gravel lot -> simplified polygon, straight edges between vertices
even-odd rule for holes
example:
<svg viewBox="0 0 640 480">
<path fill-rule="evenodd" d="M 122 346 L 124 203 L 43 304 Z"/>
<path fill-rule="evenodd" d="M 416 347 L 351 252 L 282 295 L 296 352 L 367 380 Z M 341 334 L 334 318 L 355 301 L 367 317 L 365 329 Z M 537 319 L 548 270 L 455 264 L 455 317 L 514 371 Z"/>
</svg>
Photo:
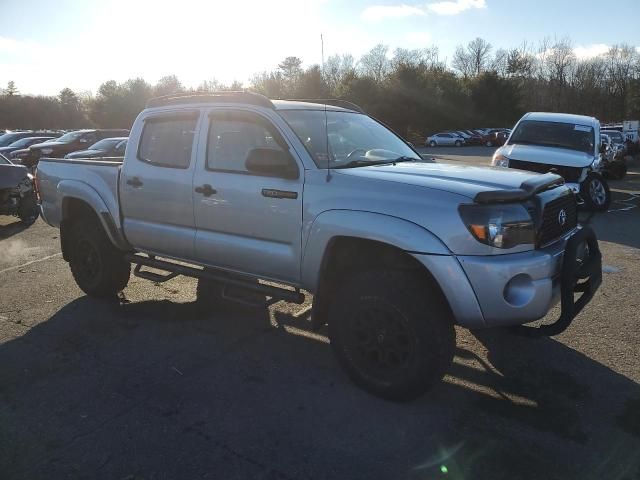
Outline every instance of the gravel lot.
<svg viewBox="0 0 640 480">
<path fill-rule="evenodd" d="M 179 277 L 159 286 L 133 277 L 125 292 L 127 301 L 118 304 L 86 298 L 75 285 L 59 253 L 58 232 L 39 221 L 26 231 L 8 217 L 0 217 L 0 479 L 184 479 L 207 478 L 234 479 L 446 479 L 640 479 L 640 294 L 640 168 L 634 167 L 625 181 L 611 182 L 616 196 L 610 212 L 591 219 L 601 241 L 606 272 L 601 290 L 568 331 L 554 339 L 523 339 L 498 330 L 470 332 L 458 328 L 457 357 L 444 383 L 422 399 L 408 404 L 394 404 L 369 396 L 350 383 L 333 358 L 325 333 L 310 333 L 308 308 L 279 303 L 268 309 L 248 311 L 240 307 L 223 312 L 199 313 L 195 307 L 195 281 Z M 472 148 L 421 150 L 439 161 L 485 164 L 493 150 Z"/>
</svg>

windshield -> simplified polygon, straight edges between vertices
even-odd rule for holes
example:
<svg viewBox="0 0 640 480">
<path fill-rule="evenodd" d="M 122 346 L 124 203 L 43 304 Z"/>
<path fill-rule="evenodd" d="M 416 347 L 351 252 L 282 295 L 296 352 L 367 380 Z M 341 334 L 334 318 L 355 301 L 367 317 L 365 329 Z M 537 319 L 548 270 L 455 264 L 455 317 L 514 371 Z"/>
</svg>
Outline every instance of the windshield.
<svg viewBox="0 0 640 480">
<path fill-rule="evenodd" d="M 93 150 L 106 151 L 110 150 L 122 141 L 122 139 L 116 138 L 107 138 L 109 139 L 104 139 L 97 142 L 90 146 L 89 149 Z"/>
<path fill-rule="evenodd" d="M 509 140 L 509 145 L 520 144 L 536 145 L 568 149 L 588 153 L 593 153 L 595 145 L 595 136 L 593 127 L 579 124 L 544 121 L 525 120 L 519 123 Z"/>
<path fill-rule="evenodd" d="M 80 131 L 76 131 L 74 132 L 70 132 L 60 137 L 56 140 L 57 142 L 66 143 L 70 143 L 81 137 L 85 132 Z"/>
<path fill-rule="evenodd" d="M 12 133 L 7 133 L 0 136 L 0 147 L 3 147 L 8 146 L 23 136 L 23 133 L 14 132 Z"/>
<path fill-rule="evenodd" d="M 419 156 L 401 139 L 388 129 L 367 115 L 349 112 L 330 111 L 326 112 L 326 120 L 328 135 L 325 134 L 325 112 L 321 110 L 285 110 L 279 112 L 285 119 L 308 150 L 314 161 L 319 168 L 327 168 L 328 160 L 330 168 L 338 167 L 353 161 L 361 161 L 363 166 L 369 162 L 373 163 L 387 160 L 390 161 L 404 157 L 416 160 L 421 160 Z"/>
<path fill-rule="evenodd" d="M 46 138 L 38 137 L 27 137 L 22 139 L 21 139 L 14 142 L 9 145 L 10 147 L 14 147 L 21 148 L 29 146 L 36 143 L 40 143 L 46 140 Z"/>
</svg>

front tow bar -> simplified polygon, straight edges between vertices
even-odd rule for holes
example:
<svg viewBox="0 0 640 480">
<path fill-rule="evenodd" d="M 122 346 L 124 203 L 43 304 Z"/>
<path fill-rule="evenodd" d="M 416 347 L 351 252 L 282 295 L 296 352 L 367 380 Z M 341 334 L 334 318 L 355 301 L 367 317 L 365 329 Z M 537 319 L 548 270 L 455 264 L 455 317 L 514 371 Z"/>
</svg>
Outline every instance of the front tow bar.
<svg viewBox="0 0 640 480">
<path fill-rule="evenodd" d="M 602 280 L 602 257 L 594 231 L 591 227 L 585 226 L 576 232 L 567 242 L 563 258 L 563 264 L 561 274 L 561 313 L 559 318 L 551 324 L 544 324 L 538 327 L 534 327 L 523 325 L 512 327 L 515 334 L 531 337 L 554 336 L 566 331 L 574 319 L 590 301 L 601 284 Z M 578 250 L 585 243 L 587 247 L 582 255 L 578 255 Z M 575 299 L 575 293 L 581 293 L 579 297 Z"/>
</svg>

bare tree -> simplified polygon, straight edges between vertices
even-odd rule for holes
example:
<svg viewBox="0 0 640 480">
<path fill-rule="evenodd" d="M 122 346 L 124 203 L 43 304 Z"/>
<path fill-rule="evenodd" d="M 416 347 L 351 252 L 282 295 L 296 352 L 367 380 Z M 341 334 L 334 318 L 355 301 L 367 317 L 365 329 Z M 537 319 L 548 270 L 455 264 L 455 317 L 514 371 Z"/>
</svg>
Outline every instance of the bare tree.
<svg viewBox="0 0 640 480">
<path fill-rule="evenodd" d="M 491 53 L 492 47 L 490 43 L 479 37 L 468 43 L 466 47 L 458 46 L 454 54 L 452 65 L 457 70 L 465 77 L 478 75 L 485 71 L 489 70 L 491 66 Z"/>
<path fill-rule="evenodd" d="M 363 75 L 370 77 L 377 82 L 381 82 L 388 73 L 391 66 L 389 59 L 387 58 L 388 46 L 382 44 L 378 44 L 367 53 L 360 58 L 359 67 Z"/>
<path fill-rule="evenodd" d="M 495 72 L 502 77 L 506 77 L 508 72 L 508 51 L 504 49 L 498 49 L 495 54 L 491 62 L 491 70 Z"/>
<path fill-rule="evenodd" d="M 354 57 L 349 54 L 344 55 L 333 55 L 329 57 L 325 63 L 323 75 L 326 83 L 332 95 L 337 94 L 338 86 L 343 83 L 348 75 L 352 75 L 355 71 L 355 66 Z"/>
<path fill-rule="evenodd" d="M 453 57 L 452 64 L 453 68 L 463 75 L 465 77 L 469 77 L 473 75 L 473 71 L 471 59 L 466 50 L 461 45 L 457 46 Z"/>
</svg>

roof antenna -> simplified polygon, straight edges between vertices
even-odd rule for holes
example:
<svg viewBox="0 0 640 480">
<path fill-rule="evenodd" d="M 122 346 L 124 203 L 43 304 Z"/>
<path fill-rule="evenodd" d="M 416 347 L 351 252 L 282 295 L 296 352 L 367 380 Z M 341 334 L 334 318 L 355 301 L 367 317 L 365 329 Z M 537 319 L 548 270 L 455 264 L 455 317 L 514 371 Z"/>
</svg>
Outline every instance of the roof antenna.
<svg viewBox="0 0 640 480">
<path fill-rule="evenodd" d="M 327 171 L 326 180 L 328 183 L 331 179 L 330 160 L 329 144 L 328 127 L 327 101 L 325 99 L 324 104 L 325 130 L 326 144 Z M 324 47 L 323 36 L 321 33 L 321 52 L 322 70 L 323 76 L 326 82 L 326 75 L 324 57 Z"/>
</svg>

